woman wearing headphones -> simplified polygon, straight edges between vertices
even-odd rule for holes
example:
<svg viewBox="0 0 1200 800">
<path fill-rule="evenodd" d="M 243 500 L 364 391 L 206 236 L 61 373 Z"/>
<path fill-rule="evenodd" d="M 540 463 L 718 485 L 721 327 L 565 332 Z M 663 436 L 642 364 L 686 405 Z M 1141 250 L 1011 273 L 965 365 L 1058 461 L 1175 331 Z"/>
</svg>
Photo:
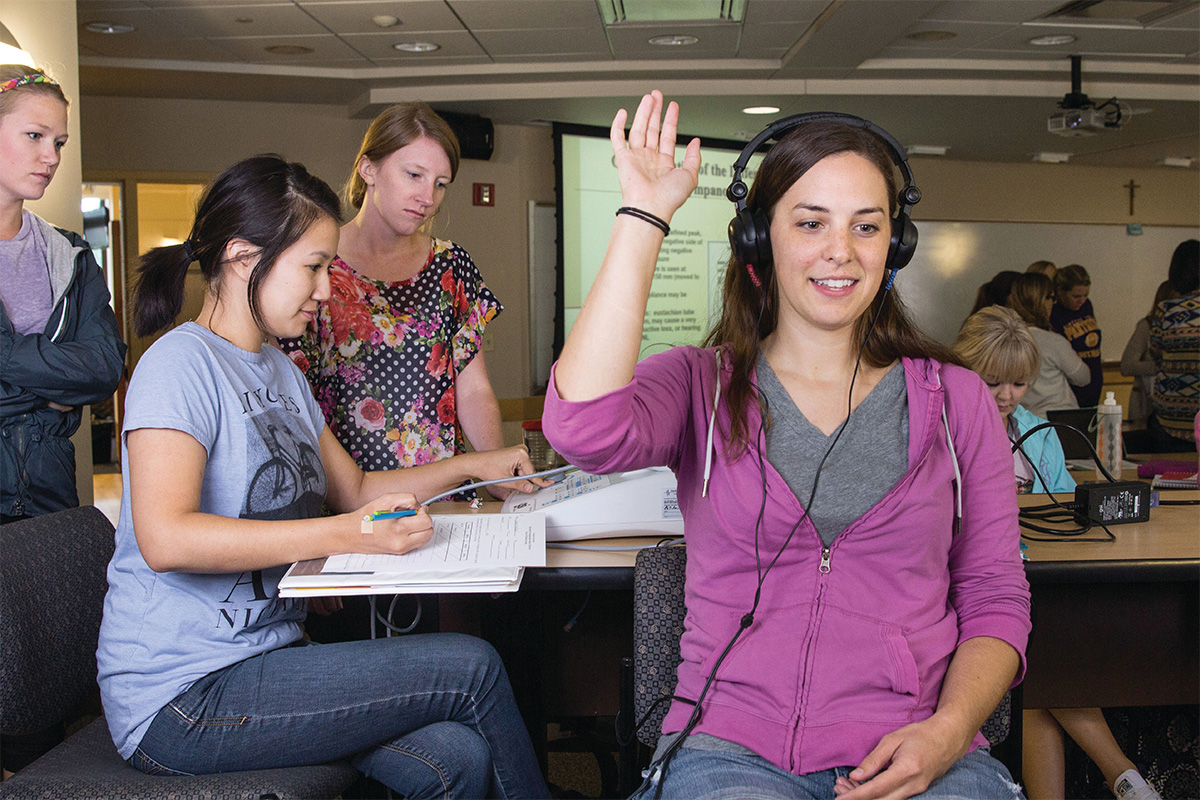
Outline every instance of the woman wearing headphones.
<svg viewBox="0 0 1200 800">
<path fill-rule="evenodd" d="M 664 737 L 641 794 L 668 797 L 877 797 L 1020 796 L 1004 768 L 983 750 L 979 728 L 1020 674 L 1029 624 L 1029 595 L 1020 560 L 1011 462 L 993 401 L 981 380 L 913 327 L 889 286 L 892 271 L 906 263 L 917 240 L 906 211 L 920 196 L 904 163 L 907 185 L 897 193 L 892 172 L 905 158 L 898 144 L 869 123 L 839 115 L 809 115 L 787 123 L 746 196 L 737 166 L 730 196 L 739 199 L 721 317 L 703 348 L 680 347 L 637 362 L 644 313 L 657 256 L 670 220 L 697 184 L 700 143 L 692 140 L 678 168 L 674 158 L 678 109 L 656 92 L 643 98 L 626 139 L 624 110 L 617 113 L 611 132 L 623 199 L 607 254 L 551 379 L 543 425 L 559 453 L 593 473 L 669 464 L 675 470 L 689 553 L 685 592 L 688 613 L 675 700 L 663 724 Z"/>
</svg>

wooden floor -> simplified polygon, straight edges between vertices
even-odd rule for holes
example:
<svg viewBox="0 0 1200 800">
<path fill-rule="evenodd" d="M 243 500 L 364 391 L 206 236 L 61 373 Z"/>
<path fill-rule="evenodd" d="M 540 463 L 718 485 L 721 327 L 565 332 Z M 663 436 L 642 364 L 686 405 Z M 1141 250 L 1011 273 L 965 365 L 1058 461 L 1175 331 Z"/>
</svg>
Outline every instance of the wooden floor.
<svg viewBox="0 0 1200 800">
<path fill-rule="evenodd" d="M 94 505 L 106 515 L 115 527 L 118 521 L 122 492 L 122 474 L 118 471 L 111 473 L 95 473 L 93 477 Z"/>
</svg>

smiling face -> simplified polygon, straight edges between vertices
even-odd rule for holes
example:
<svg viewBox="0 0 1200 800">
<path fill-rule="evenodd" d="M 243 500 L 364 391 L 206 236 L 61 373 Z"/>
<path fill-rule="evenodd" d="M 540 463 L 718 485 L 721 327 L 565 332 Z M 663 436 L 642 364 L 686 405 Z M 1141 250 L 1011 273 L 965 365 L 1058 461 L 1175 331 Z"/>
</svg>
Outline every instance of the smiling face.
<svg viewBox="0 0 1200 800">
<path fill-rule="evenodd" d="M 6 204 L 41 199 L 61 161 L 60 152 L 67 140 L 67 106 L 56 97 L 34 92 L 23 92 L 7 113 L 0 115 L 0 203 Z"/>
<path fill-rule="evenodd" d="M 806 330 L 843 331 L 849 336 L 856 321 L 868 308 L 883 279 L 890 238 L 890 221 L 887 183 L 876 165 L 858 154 L 847 152 L 825 157 L 802 175 L 775 205 L 770 231 L 780 303 L 779 325 L 797 326 Z"/>
<path fill-rule="evenodd" d="M 258 287 L 258 295 L 264 333 L 280 338 L 301 336 L 315 318 L 319 303 L 330 298 L 329 266 L 337 250 L 339 227 L 332 218 L 321 215 L 294 244 L 283 252 Z"/>
<path fill-rule="evenodd" d="M 1090 286 L 1083 284 L 1078 284 L 1069 288 L 1057 290 L 1058 302 L 1064 307 L 1070 311 L 1074 312 L 1079 310 L 1087 299 L 1089 294 Z"/>
<path fill-rule="evenodd" d="M 364 157 L 360 162 L 359 173 L 367 185 L 364 207 L 372 207 L 377 215 L 400 236 L 412 236 L 437 212 L 452 177 L 451 161 L 442 146 L 429 137 L 420 137 L 376 163 Z"/>
</svg>

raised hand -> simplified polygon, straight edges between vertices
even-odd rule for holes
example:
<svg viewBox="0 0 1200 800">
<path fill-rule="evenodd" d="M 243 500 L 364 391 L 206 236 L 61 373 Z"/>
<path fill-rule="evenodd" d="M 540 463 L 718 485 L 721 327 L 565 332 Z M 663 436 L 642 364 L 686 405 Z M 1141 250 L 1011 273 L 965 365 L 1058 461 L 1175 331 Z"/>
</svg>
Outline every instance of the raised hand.
<svg viewBox="0 0 1200 800">
<path fill-rule="evenodd" d="M 663 114 L 663 95 L 657 89 L 641 99 L 627 137 L 624 128 L 628 114 L 623 108 L 615 115 L 610 131 L 622 194 L 622 205 L 635 207 L 668 221 L 696 187 L 701 160 L 699 138 L 688 143 L 681 167 L 675 164 L 675 149 L 679 111 L 677 103 L 671 101 Z"/>
</svg>

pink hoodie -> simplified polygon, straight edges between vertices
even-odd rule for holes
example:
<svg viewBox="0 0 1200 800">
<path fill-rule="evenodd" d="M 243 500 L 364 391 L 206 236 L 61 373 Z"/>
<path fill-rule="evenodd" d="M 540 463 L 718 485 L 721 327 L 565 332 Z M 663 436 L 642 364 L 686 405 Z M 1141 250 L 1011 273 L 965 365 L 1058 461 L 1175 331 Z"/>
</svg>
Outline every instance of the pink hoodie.
<svg viewBox="0 0 1200 800">
<path fill-rule="evenodd" d="M 718 671 L 696 730 L 747 746 L 781 768 L 800 774 L 859 763 L 885 734 L 934 713 L 947 666 L 959 642 L 985 635 L 1007 641 L 1022 657 L 1021 678 L 1030 623 L 1029 589 L 1021 562 L 1011 455 L 991 395 L 974 372 L 933 361 L 904 359 L 910 423 L 908 472 L 893 489 L 825 549 L 807 518 L 765 581 L 759 610 Z M 568 402 L 558 397 L 552 375 L 542 425 L 553 447 L 573 464 L 598 474 L 665 464 L 675 470 L 688 547 L 686 598 L 688 609 L 676 695 L 695 699 L 717 658 L 752 605 L 756 581 L 754 530 L 763 492 L 758 455 L 752 446 L 732 461 L 725 457 L 728 407 L 719 406 L 709 496 L 701 497 L 709 417 L 714 396 L 714 351 L 681 346 L 642 361 L 631 384 L 589 402 Z M 802 512 L 800 501 L 768 461 L 761 545 L 764 565 L 776 552 Z M 962 483 L 962 526 L 954 535 L 955 473 L 941 414 L 946 402 Z M 663 724 L 664 733 L 683 729 L 692 706 L 674 702 Z M 749 430 L 757 430 L 757 409 L 752 409 Z M 973 747 L 987 743 L 977 734 Z"/>
</svg>

